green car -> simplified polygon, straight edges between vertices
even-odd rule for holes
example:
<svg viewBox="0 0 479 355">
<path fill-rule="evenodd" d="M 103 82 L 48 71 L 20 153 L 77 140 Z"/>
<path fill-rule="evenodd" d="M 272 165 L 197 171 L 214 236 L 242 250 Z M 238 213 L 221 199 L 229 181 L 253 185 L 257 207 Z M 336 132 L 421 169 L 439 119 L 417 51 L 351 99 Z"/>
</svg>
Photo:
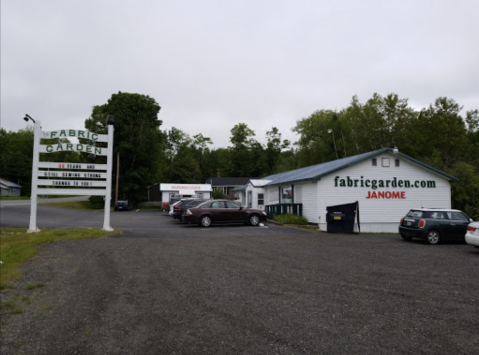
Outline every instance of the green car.
<svg viewBox="0 0 479 355">
<path fill-rule="evenodd" d="M 446 240 L 455 241 L 464 241 L 468 224 L 473 221 L 460 210 L 447 209 L 417 208 L 410 210 L 406 216 L 401 219 L 399 227 L 399 232 L 402 238 L 408 241 L 414 238 L 425 239 L 429 244 L 434 245 Z"/>
</svg>

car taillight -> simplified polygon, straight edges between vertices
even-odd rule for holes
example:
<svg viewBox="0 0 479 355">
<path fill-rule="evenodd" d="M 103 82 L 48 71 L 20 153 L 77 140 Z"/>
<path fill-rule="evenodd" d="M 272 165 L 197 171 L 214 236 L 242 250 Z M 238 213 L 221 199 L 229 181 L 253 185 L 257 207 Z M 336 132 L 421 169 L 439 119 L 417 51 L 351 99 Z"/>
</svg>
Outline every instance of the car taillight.
<svg viewBox="0 0 479 355">
<path fill-rule="evenodd" d="M 468 230 L 473 232 L 477 229 L 471 226 L 469 226 L 468 225 L 467 230 Z"/>
<path fill-rule="evenodd" d="M 401 226 L 403 223 L 404 218 L 401 218 L 400 223 Z"/>
<path fill-rule="evenodd" d="M 183 208 L 179 207 L 176 207 L 175 205 L 174 210 L 180 210 Z"/>
<path fill-rule="evenodd" d="M 421 228 L 425 227 L 426 223 L 427 222 L 423 219 L 419 221 L 418 226 L 420 228 Z"/>
<path fill-rule="evenodd" d="M 191 211 L 188 209 L 185 214 L 188 215 L 192 215 Z"/>
</svg>

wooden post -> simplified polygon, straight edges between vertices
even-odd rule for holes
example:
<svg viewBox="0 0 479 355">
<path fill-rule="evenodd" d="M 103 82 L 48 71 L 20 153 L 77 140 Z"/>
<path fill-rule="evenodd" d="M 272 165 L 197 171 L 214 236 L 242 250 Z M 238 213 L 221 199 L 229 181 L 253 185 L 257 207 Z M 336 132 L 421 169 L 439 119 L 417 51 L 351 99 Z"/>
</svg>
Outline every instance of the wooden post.
<svg viewBox="0 0 479 355">
<path fill-rule="evenodd" d="M 119 152 L 117 152 L 117 165 L 116 182 L 116 189 L 115 204 L 118 200 L 118 195 L 119 177 L 119 162 L 120 164 Z"/>
</svg>

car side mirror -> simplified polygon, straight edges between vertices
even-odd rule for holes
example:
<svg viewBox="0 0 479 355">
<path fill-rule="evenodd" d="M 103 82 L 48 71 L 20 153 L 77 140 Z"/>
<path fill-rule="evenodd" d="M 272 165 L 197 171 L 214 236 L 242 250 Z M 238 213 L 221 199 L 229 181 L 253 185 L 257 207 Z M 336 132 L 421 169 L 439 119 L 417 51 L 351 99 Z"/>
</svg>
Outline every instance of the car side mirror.
<svg viewBox="0 0 479 355">
<path fill-rule="evenodd" d="M 243 208 L 243 206 L 241 206 L 240 205 L 239 210 L 242 210 Z"/>
</svg>

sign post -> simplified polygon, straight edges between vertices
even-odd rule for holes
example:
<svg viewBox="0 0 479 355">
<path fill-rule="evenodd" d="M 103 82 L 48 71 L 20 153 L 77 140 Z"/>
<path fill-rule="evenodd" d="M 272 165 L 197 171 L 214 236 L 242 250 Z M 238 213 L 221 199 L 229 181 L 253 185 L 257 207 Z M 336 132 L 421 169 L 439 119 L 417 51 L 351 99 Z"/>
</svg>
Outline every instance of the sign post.
<svg viewBox="0 0 479 355">
<path fill-rule="evenodd" d="M 110 215 L 111 193 L 111 183 L 112 169 L 113 151 L 112 146 L 113 148 L 113 143 L 114 125 L 108 125 L 108 142 L 112 143 L 108 143 L 107 164 L 107 177 L 106 192 L 104 209 L 104 219 L 103 230 L 107 231 L 111 231 L 115 230 L 110 226 Z M 110 148 L 111 145 L 111 150 Z"/>
<path fill-rule="evenodd" d="M 93 133 L 86 130 L 79 130 L 65 129 L 54 131 L 41 131 L 40 122 L 36 121 L 34 125 L 34 142 L 32 172 L 31 201 L 31 212 L 28 233 L 39 232 L 37 225 L 37 209 L 38 195 L 44 194 L 51 195 L 71 195 L 104 196 L 105 204 L 103 231 L 113 231 L 110 222 L 111 183 L 113 151 L 113 144 L 114 130 L 113 121 L 109 117 L 107 121 L 108 129 L 108 134 L 104 135 Z M 70 151 L 83 152 L 101 156 L 106 156 L 108 164 L 80 163 L 58 162 L 39 162 L 39 153 L 53 153 L 59 151 Z M 69 138 L 87 138 L 94 145 L 84 144 L 60 143 L 44 145 L 40 145 L 40 139 Z M 107 142 L 107 148 L 95 146 L 95 142 Z"/>
<path fill-rule="evenodd" d="M 31 210 L 29 228 L 26 233 L 30 233 L 41 232 L 37 227 L 36 216 L 37 218 L 37 185 L 38 175 L 37 175 L 39 160 L 40 134 L 41 132 L 40 121 L 35 121 L 34 126 L 34 136 L 33 155 L 32 172 L 31 195 Z"/>
</svg>

